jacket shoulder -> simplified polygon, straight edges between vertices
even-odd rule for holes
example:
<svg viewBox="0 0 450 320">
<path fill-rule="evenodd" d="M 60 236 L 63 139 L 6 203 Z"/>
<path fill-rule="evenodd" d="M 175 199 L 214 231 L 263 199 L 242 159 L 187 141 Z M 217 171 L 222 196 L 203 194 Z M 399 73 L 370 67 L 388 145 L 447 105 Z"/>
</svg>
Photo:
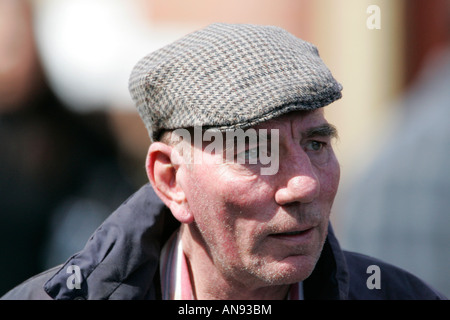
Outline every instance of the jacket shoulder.
<svg viewBox="0 0 450 320">
<path fill-rule="evenodd" d="M 378 259 L 362 254 L 354 252 L 344 251 L 346 261 L 349 275 L 349 299 L 374 299 L 407 300 L 434 300 L 447 299 L 444 295 L 416 276 L 403 269 Z"/>
<path fill-rule="evenodd" d="M 26 280 L 9 291 L 4 295 L 0 299 L 3 300 L 52 300 L 52 298 L 46 293 L 44 289 L 44 285 L 62 266 L 57 266 L 36 275 Z"/>
</svg>

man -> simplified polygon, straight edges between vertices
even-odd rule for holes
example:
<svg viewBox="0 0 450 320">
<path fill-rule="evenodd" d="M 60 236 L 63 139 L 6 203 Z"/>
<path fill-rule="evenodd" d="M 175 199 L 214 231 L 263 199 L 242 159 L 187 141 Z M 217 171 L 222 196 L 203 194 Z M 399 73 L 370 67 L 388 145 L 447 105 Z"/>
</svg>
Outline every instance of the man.
<svg viewBox="0 0 450 320">
<path fill-rule="evenodd" d="M 362 255 L 341 250 L 329 224 L 329 216 L 339 181 L 339 165 L 331 146 L 337 130 L 326 121 L 322 108 L 341 97 L 341 86 L 322 62 L 315 47 L 276 27 L 245 25 L 214 24 L 189 35 L 143 58 L 135 67 L 130 79 L 130 91 L 151 138 L 146 167 L 150 182 L 129 199 L 100 226 L 83 249 L 64 264 L 28 280 L 5 295 L 5 299 L 298 299 L 438 299 L 444 297 L 417 278 L 395 267 Z"/>
</svg>

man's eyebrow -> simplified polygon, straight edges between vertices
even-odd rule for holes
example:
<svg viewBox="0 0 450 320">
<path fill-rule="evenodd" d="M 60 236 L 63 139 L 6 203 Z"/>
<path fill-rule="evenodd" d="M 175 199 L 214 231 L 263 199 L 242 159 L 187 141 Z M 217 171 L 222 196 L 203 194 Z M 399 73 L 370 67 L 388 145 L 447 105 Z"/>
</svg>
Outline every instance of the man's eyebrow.
<svg viewBox="0 0 450 320">
<path fill-rule="evenodd" d="M 304 136 L 305 138 L 309 138 L 317 136 L 325 137 L 338 138 L 338 132 L 336 128 L 336 127 L 331 124 L 327 123 L 311 128 L 305 131 Z M 266 134 L 262 136 L 258 135 L 258 142 L 269 141 L 272 139 L 271 132 L 272 129 L 266 131 Z M 228 142 L 232 140 L 225 137 L 224 142 Z M 259 133 L 259 129 L 257 129 L 258 134 Z M 247 143 L 247 139 L 245 139 L 246 144 Z"/>
<path fill-rule="evenodd" d="M 338 133 L 336 127 L 328 123 L 324 124 L 316 127 L 310 128 L 306 131 L 304 135 L 306 138 L 310 138 L 316 136 L 327 137 L 336 138 L 338 137 Z"/>
</svg>

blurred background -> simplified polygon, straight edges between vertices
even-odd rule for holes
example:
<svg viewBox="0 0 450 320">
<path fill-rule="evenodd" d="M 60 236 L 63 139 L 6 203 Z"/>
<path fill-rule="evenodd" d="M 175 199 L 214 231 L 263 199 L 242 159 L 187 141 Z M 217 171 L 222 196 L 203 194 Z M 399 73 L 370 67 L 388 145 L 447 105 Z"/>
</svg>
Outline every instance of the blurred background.
<svg viewBox="0 0 450 320">
<path fill-rule="evenodd" d="M 144 55 L 188 33 L 214 22 L 245 23 L 277 25 L 316 45 L 322 58 L 343 87 L 343 98 L 326 109 L 327 119 L 338 127 L 340 136 L 335 148 L 342 167 L 341 182 L 331 219 L 343 247 L 378 257 L 414 273 L 450 297 L 450 232 L 450 125 L 450 1 L 444 0 L 170 0 L 0 0 L 0 295 L 28 277 L 62 262 L 81 248 L 94 230 L 114 209 L 146 181 L 144 164 L 149 138 L 128 94 L 128 77 L 134 64 Z"/>
</svg>

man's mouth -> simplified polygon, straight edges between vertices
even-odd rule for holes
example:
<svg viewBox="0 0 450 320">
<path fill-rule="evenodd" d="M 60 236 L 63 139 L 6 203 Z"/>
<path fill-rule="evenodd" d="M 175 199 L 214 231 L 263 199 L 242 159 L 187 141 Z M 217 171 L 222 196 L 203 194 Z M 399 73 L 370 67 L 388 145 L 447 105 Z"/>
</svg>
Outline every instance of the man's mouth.
<svg viewBox="0 0 450 320">
<path fill-rule="evenodd" d="M 302 234 L 306 231 L 308 230 L 303 230 L 305 231 L 298 231 L 288 232 L 275 234 L 275 236 L 293 236 Z"/>
<path fill-rule="evenodd" d="M 306 239 L 312 232 L 313 228 L 306 228 L 308 229 L 285 232 L 274 233 L 269 236 L 280 239 L 293 240 L 299 240 Z"/>
</svg>

